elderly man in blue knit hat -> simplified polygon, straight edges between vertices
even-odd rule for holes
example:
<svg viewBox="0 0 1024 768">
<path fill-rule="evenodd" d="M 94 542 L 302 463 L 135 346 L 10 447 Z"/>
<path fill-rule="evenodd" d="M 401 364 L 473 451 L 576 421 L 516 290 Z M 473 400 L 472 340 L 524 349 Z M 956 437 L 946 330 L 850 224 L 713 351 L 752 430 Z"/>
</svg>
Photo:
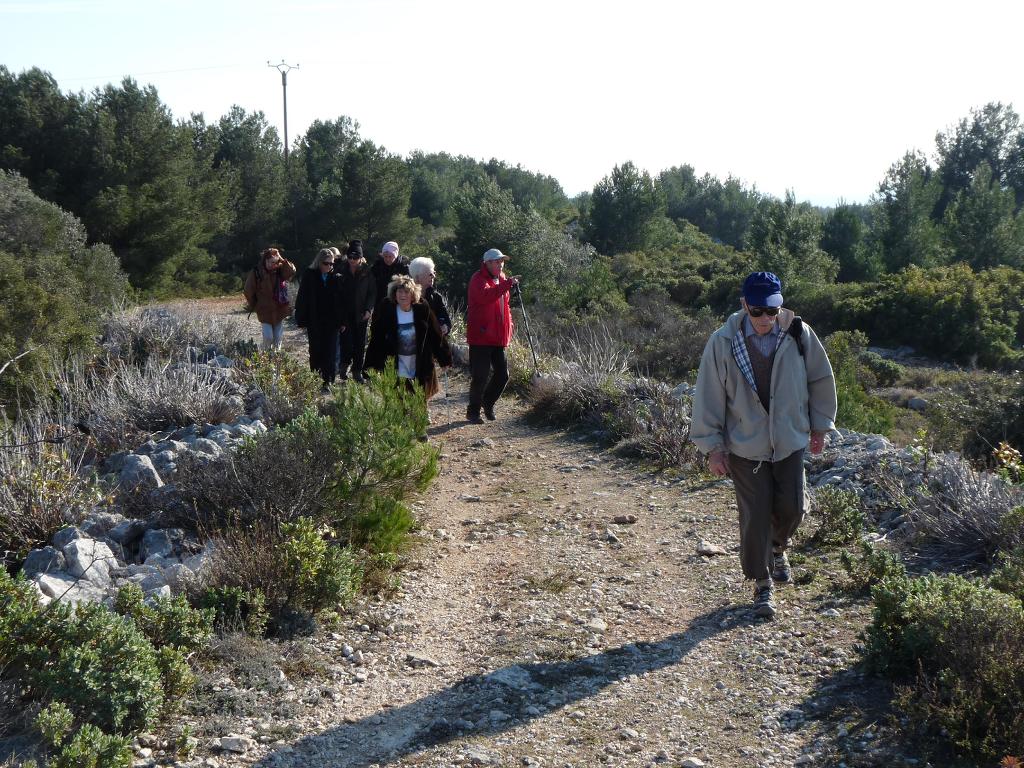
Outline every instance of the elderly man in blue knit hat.
<svg viewBox="0 0 1024 768">
<path fill-rule="evenodd" d="M 769 619 L 776 614 L 775 584 L 793 580 L 786 549 L 808 508 L 803 463 L 805 451 L 822 452 L 826 434 L 834 428 L 837 406 L 835 379 L 826 352 L 811 328 L 783 304 L 781 281 L 771 272 L 754 272 L 743 282 L 741 306 L 709 339 L 700 362 L 689 437 L 708 458 L 711 474 L 733 478 L 740 521 L 741 566 L 745 577 L 755 581 L 754 612 Z"/>
</svg>

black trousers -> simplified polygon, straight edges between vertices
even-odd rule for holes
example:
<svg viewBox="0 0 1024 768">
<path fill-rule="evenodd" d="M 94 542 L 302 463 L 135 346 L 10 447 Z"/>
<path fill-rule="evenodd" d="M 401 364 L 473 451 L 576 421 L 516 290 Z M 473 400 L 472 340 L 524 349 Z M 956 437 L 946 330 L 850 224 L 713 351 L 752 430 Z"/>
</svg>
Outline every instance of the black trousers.
<svg viewBox="0 0 1024 768">
<path fill-rule="evenodd" d="M 353 377 L 363 372 L 368 322 L 350 322 L 340 336 L 340 353 L 338 370 L 342 378 L 345 378 L 350 365 Z"/>
<path fill-rule="evenodd" d="M 338 331 L 328 328 L 309 327 L 308 331 L 309 351 L 309 362 L 311 370 L 319 372 L 325 384 L 332 384 L 336 376 L 336 352 L 338 345 Z"/>
<path fill-rule="evenodd" d="M 491 409 L 500 397 L 509 379 L 508 368 L 504 346 L 470 345 L 469 350 L 471 377 L 468 412 L 473 415 L 478 415 L 482 406 L 487 409 Z"/>
</svg>

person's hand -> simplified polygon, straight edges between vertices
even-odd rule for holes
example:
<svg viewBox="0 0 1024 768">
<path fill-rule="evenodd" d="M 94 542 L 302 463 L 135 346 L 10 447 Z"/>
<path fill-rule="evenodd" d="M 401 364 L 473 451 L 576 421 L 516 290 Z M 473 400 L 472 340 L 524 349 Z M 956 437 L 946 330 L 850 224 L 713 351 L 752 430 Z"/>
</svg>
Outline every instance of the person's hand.
<svg viewBox="0 0 1024 768">
<path fill-rule="evenodd" d="M 509 276 L 508 279 L 511 283 L 514 286 L 518 286 L 521 276 L 516 275 L 514 276 Z"/>
<path fill-rule="evenodd" d="M 442 333 L 442 335 L 448 335 L 449 331 L 450 330 L 448 326 L 443 324 L 440 326 Z"/>
<path fill-rule="evenodd" d="M 728 455 L 725 451 L 717 450 L 711 453 L 709 457 L 709 469 L 712 475 L 719 477 L 726 476 L 730 474 Z"/>
<path fill-rule="evenodd" d="M 810 437 L 810 450 L 812 454 L 816 455 L 823 452 L 826 432 L 822 431 L 812 431 Z"/>
<path fill-rule="evenodd" d="M 342 325 L 339 329 L 339 333 L 344 333 L 347 327 L 348 326 Z"/>
<path fill-rule="evenodd" d="M 363 315 L 363 319 L 364 321 L 368 321 L 370 319 L 372 312 L 368 310 L 366 311 L 365 311 Z"/>
</svg>

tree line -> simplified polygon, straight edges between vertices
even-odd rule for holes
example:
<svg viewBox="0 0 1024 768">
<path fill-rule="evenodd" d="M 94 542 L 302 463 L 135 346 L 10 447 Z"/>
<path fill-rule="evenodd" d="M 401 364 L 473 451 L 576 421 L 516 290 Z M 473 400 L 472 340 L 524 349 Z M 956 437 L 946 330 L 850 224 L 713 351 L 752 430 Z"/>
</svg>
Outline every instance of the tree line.
<svg viewBox="0 0 1024 768">
<path fill-rule="evenodd" d="M 63 93 L 52 76 L 38 68 L 15 74 L 0 66 L 0 167 L 25 178 L 35 194 L 80 218 L 90 245 L 108 244 L 137 292 L 154 297 L 232 289 L 265 246 L 277 246 L 301 263 L 323 245 L 360 238 L 373 250 L 386 240 L 397 239 L 408 256 L 428 255 L 438 263 L 442 286 L 459 296 L 484 249 L 492 246 L 514 255 L 526 288 L 565 321 L 587 312 L 638 315 L 665 298 L 688 317 L 702 308 L 719 315 L 735 303 L 735 277 L 753 266 L 777 272 L 793 294 L 822 307 L 820 292 L 843 282 L 867 315 L 874 310 L 871 286 L 899 284 L 907 270 L 924 270 L 917 282 L 961 280 L 965 268 L 983 288 L 959 303 L 968 306 L 990 292 L 992 270 L 1024 270 L 1024 129 L 1012 105 L 987 104 L 937 135 L 933 156 L 910 151 L 884 172 L 870 201 L 819 208 L 789 193 L 778 199 L 732 176 L 722 180 L 683 164 L 652 175 L 627 162 L 613 168 L 591 191 L 570 199 L 554 178 L 499 161 L 423 152 L 400 156 L 360 135 L 359 125 L 349 117 L 315 121 L 293 144 L 286 164 L 280 138 L 263 113 L 236 106 L 214 122 L 199 114 L 176 120 L 154 89 L 129 79 L 86 93 Z M 994 311 L 1000 328 L 996 364 L 1007 364 L 1023 338 L 1016 306 L 986 306 L 987 315 L 974 319 L 983 330 Z M 1016 278 L 1000 272 L 995 284 L 1016 284 Z M 844 322 L 825 310 L 825 325 Z"/>
</svg>

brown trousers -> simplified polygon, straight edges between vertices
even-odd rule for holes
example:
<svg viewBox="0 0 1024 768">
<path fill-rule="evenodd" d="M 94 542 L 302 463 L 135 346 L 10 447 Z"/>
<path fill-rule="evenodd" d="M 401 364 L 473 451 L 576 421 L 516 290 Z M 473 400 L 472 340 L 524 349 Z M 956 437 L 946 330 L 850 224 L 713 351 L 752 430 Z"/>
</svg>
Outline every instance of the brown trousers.
<svg viewBox="0 0 1024 768">
<path fill-rule="evenodd" d="M 735 487 L 740 525 L 741 565 L 745 577 L 749 579 L 769 579 L 772 567 L 773 550 L 780 551 L 786 548 L 808 509 L 803 462 L 804 450 L 800 449 L 779 462 L 755 462 L 730 453 L 729 458 L 730 473 Z"/>
</svg>

